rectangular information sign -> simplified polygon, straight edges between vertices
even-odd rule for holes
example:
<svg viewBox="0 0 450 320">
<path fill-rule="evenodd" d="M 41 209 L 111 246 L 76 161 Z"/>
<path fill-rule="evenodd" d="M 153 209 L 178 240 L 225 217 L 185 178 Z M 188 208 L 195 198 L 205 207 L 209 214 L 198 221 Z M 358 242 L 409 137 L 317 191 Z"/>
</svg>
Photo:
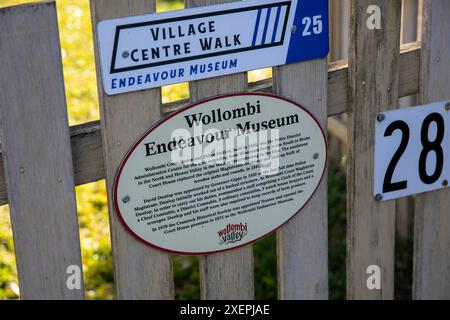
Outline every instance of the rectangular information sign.
<svg viewBox="0 0 450 320">
<path fill-rule="evenodd" d="M 375 158 L 374 187 L 375 198 L 380 201 L 389 200 L 448 187 L 450 176 L 450 102 L 441 102 L 422 106 L 385 112 L 379 115 L 376 121 L 375 144 Z"/>
<path fill-rule="evenodd" d="M 100 21 L 97 27 L 102 75 L 105 92 L 110 95 L 230 74 L 325 57 L 328 53 L 329 47 L 328 14 L 328 0 L 303 1 L 291 0 L 249 0 L 182 10 Z"/>
</svg>

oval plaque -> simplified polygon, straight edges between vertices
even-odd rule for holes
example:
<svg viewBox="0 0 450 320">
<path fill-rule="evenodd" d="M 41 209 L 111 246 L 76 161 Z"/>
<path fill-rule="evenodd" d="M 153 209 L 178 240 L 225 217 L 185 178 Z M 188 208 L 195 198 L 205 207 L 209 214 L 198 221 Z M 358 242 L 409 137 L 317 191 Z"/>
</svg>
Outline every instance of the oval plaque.
<svg viewBox="0 0 450 320">
<path fill-rule="evenodd" d="M 301 210 L 317 189 L 325 169 L 327 154 L 325 135 L 315 118 L 302 106 L 283 97 L 259 93 L 238 93 L 216 97 L 193 104 L 182 109 L 156 124 L 137 141 L 126 155 L 118 171 L 114 184 L 114 206 L 121 220 L 129 231 L 140 240 L 153 247 L 176 254 L 207 254 L 227 250 L 245 245 L 267 235 L 285 223 Z"/>
</svg>

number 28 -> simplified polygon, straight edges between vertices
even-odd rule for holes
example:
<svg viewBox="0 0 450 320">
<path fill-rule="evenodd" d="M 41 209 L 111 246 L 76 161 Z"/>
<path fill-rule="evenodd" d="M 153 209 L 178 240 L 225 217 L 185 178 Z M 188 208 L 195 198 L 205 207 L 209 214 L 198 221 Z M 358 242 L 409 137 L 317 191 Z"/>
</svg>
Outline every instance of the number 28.
<svg viewBox="0 0 450 320">
<path fill-rule="evenodd" d="M 432 113 L 426 117 L 422 125 L 421 132 L 421 138 L 422 150 L 419 159 L 418 168 L 419 176 L 422 182 L 429 185 L 435 183 L 440 177 L 443 171 L 444 159 L 444 153 L 442 147 L 442 143 L 444 138 L 445 128 L 445 123 L 443 117 L 438 113 Z M 406 180 L 396 182 L 392 182 L 392 178 L 397 165 L 407 148 L 410 137 L 410 130 L 408 124 L 400 119 L 391 123 L 386 129 L 384 136 L 387 137 L 391 136 L 396 130 L 400 130 L 402 134 L 401 142 L 397 150 L 394 154 L 387 168 L 383 183 L 383 192 L 386 193 L 406 189 L 408 186 L 408 181 Z M 428 174 L 426 167 L 428 156 L 431 152 L 434 152 L 436 156 L 436 164 L 432 174 Z M 430 127 L 432 123 L 436 123 L 437 131 L 436 137 L 434 141 L 430 141 L 429 136 Z"/>
</svg>

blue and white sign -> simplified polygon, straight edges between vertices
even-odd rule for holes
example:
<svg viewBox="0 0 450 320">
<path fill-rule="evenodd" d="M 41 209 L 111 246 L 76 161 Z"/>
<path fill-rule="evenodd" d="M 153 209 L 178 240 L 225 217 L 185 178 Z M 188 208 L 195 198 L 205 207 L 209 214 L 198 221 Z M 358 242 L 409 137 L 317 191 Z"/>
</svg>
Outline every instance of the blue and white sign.
<svg viewBox="0 0 450 320">
<path fill-rule="evenodd" d="M 325 57 L 329 50 L 328 11 L 328 0 L 303 1 L 295 0 L 250 0 L 156 14 L 152 14 L 100 21 L 97 28 L 102 75 L 105 92 L 110 95 L 219 76 Z"/>
</svg>

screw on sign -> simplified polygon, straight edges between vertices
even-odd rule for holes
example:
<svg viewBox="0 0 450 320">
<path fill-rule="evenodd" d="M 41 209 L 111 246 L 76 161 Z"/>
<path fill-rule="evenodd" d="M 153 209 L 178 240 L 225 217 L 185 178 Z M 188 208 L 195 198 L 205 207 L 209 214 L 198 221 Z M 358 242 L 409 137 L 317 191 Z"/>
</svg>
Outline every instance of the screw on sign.
<svg viewBox="0 0 450 320">
<path fill-rule="evenodd" d="M 130 201 L 130 197 L 127 195 L 128 196 L 124 196 L 122 199 L 123 204 L 124 203 L 128 203 Z"/>
<path fill-rule="evenodd" d="M 378 203 L 379 202 L 383 200 L 383 196 L 381 194 L 377 194 L 375 197 L 375 199 Z"/>
<path fill-rule="evenodd" d="M 380 122 L 384 121 L 385 119 L 385 114 L 381 113 L 380 112 L 377 116 L 377 121 Z"/>
</svg>

